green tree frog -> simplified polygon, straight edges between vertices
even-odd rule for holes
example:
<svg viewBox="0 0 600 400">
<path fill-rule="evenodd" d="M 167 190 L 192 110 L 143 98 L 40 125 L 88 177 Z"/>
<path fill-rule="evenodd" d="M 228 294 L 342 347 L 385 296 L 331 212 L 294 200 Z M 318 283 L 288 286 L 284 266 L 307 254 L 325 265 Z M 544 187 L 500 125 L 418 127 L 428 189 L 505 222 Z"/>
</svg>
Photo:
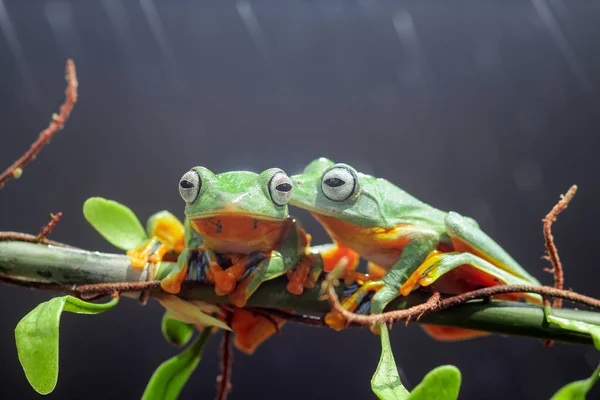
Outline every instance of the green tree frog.
<svg viewBox="0 0 600 400">
<path fill-rule="evenodd" d="M 407 295 L 417 287 L 435 284 L 435 289 L 448 294 L 463 292 L 477 288 L 505 284 L 540 284 L 537 280 L 522 267 L 500 246 L 483 232 L 474 220 L 454 212 L 444 212 L 422 202 L 386 180 L 360 173 L 350 166 L 321 158 L 310 163 L 301 174 L 292 177 L 293 192 L 290 204 L 307 210 L 320 222 L 337 245 L 350 248 L 369 261 L 368 273 L 376 278 L 364 284 L 356 293 L 341 302 L 344 307 L 353 311 L 368 292 L 375 292 L 371 302 L 371 314 L 381 313 L 390 301 L 401 295 Z M 454 339 L 478 335 L 472 331 L 438 329 L 431 327 L 428 332 L 439 339 Z M 345 323 L 340 314 L 330 313 L 326 320 L 333 328 L 342 329 Z M 523 299 L 539 303 L 539 295 L 509 294 L 502 298 Z"/>
<path fill-rule="evenodd" d="M 299 295 L 305 287 L 313 287 L 322 269 L 320 256 L 309 251 L 310 236 L 305 233 L 299 221 L 289 216 L 287 204 L 292 194 L 292 182 L 282 169 L 272 168 L 259 174 L 245 171 L 235 171 L 216 174 L 203 167 L 194 167 L 183 175 L 179 183 L 179 192 L 186 204 L 185 211 L 183 247 L 179 237 L 172 236 L 167 247 L 181 248 L 177 268 L 160 282 L 165 291 L 175 294 L 179 292 L 181 283 L 188 278 L 214 283 L 217 294 L 228 295 L 231 302 L 241 308 L 262 282 L 287 273 L 290 279 L 288 290 Z M 146 254 L 152 254 L 151 249 L 143 248 L 130 253 L 133 262 L 138 255 L 138 264 L 144 263 Z M 169 226 L 173 222 L 159 220 L 155 226 Z M 178 229 L 163 229 L 171 232 Z M 152 239 L 147 246 L 152 246 Z"/>
</svg>

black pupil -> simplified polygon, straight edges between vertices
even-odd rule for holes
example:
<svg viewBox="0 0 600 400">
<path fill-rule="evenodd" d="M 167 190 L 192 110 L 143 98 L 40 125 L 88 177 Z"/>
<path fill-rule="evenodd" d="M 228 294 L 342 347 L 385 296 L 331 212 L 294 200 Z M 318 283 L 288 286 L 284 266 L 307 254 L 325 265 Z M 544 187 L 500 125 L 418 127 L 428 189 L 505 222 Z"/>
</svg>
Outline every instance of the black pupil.
<svg viewBox="0 0 600 400">
<path fill-rule="evenodd" d="M 183 180 L 180 182 L 180 186 L 185 189 L 189 189 L 194 187 L 194 184 L 191 182 L 187 180 Z"/>
<path fill-rule="evenodd" d="M 276 186 L 276 190 L 283 192 L 288 192 L 292 189 L 292 185 L 289 183 L 282 183 Z"/>
<path fill-rule="evenodd" d="M 344 185 L 346 182 L 343 180 L 339 178 L 329 178 L 325 180 L 325 184 L 330 187 L 338 187 Z"/>
</svg>

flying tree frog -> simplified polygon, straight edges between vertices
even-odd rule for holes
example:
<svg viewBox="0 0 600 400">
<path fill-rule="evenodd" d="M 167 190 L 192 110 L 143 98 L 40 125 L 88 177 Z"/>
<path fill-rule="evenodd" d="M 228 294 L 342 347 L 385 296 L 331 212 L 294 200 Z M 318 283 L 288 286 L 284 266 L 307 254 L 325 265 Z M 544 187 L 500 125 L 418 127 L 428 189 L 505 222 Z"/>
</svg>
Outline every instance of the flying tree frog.
<svg viewBox="0 0 600 400">
<path fill-rule="evenodd" d="M 369 292 L 375 292 L 371 301 L 371 314 L 381 313 L 389 302 L 401 295 L 405 296 L 418 287 L 432 285 L 442 293 L 455 294 L 478 288 L 504 284 L 540 284 L 537 280 L 515 261 L 507 252 L 480 229 L 476 221 L 452 211 L 446 212 L 425 204 L 387 180 L 360 173 L 347 164 L 336 163 L 324 157 L 310 163 L 300 175 L 291 176 L 294 188 L 290 204 L 309 211 L 322 225 L 337 245 L 351 248 L 368 261 L 368 273 L 374 278 L 341 303 L 345 308 L 353 311 Z M 425 329 L 434 337 L 444 340 L 472 337 L 480 334 L 473 331 L 436 329 Z M 325 320 L 334 328 L 341 329 L 345 325 L 341 314 L 330 313 Z M 525 294 L 508 294 L 501 298 L 522 299 L 537 303 L 541 301 L 540 296 Z"/>
<path fill-rule="evenodd" d="M 291 293 L 300 294 L 305 287 L 314 287 L 321 269 L 319 257 L 309 251 L 310 236 L 305 233 L 299 221 L 289 216 L 287 204 L 292 194 L 292 182 L 282 169 L 272 168 L 259 174 L 245 171 L 235 171 L 215 174 L 206 168 L 197 166 L 185 173 L 179 181 L 179 192 L 186 204 L 184 225 L 185 245 L 178 258 L 178 268 L 161 281 L 162 288 L 171 293 L 178 293 L 183 280 L 188 278 L 213 282 L 218 295 L 228 295 L 234 305 L 242 308 L 261 283 L 287 273 L 290 278 L 288 289 Z"/>
</svg>

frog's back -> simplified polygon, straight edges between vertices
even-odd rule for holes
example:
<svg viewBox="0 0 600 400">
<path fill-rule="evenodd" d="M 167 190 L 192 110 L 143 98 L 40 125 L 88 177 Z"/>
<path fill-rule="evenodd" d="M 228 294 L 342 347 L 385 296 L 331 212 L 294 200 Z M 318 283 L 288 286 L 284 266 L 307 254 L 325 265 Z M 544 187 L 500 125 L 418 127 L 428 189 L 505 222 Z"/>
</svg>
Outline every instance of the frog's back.
<svg viewBox="0 0 600 400">
<path fill-rule="evenodd" d="M 421 201 L 412 195 L 385 179 L 381 178 L 375 178 L 374 184 L 378 187 L 379 199 L 379 203 L 386 220 L 386 225 L 413 225 L 432 229 L 441 234 L 445 231 L 444 226 L 444 220 L 448 213 L 433 207 Z"/>
</svg>

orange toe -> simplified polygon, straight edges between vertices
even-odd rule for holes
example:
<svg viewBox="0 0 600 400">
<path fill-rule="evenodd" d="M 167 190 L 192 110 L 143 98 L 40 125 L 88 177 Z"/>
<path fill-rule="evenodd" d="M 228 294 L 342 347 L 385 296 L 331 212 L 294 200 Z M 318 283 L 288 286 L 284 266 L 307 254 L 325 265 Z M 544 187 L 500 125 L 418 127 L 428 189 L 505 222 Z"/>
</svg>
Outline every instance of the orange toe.
<svg viewBox="0 0 600 400">
<path fill-rule="evenodd" d="M 215 289 L 218 295 L 223 295 L 228 294 L 235 289 L 236 283 L 236 277 L 227 270 L 219 271 L 214 274 Z"/>
<path fill-rule="evenodd" d="M 347 323 L 345 318 L 342 314 L 338 313 L 340 312 L 332 311 L 325 316 L 325 323 L 332 328 L 337 331 L 339 331 L 345 328 Z"/>
<path fill-rule="evenodd" d="M 161 281 L 161 288 L 165 291 L 172 294 L 178 294 L 181 288 L 181 284 L 186 280 L 188 270 L 187 266 L 180 270 L 177 274 L 171 276 L 167 276 L 166 278 Z"/>
<path fill-rule="evenodd" d="M 304 289 L 304 285 L 300 282 L 289 282 L 286 287 L 288 292 L 295 295 L 300 295 L 302 294 Z"/>
</svg>

